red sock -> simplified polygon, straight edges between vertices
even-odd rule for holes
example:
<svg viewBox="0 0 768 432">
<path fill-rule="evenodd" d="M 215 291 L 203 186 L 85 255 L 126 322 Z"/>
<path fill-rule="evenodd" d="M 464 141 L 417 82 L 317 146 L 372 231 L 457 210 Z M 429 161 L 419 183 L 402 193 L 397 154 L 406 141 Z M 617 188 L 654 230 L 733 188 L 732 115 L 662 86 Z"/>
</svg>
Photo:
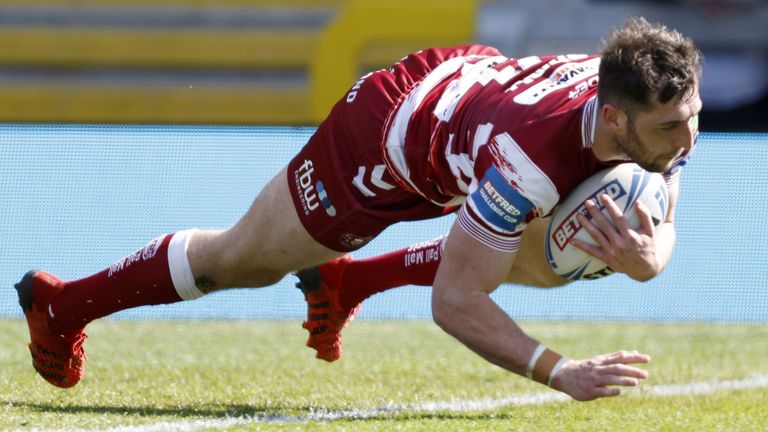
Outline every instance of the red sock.
<svg viewBox="0 0 768 432">
<path fill-rule="evenodd" d="M 374 294 L 405 285 L 411 285 L 432 286 L 442 255 L 442 251 L 444 236 L 430 241 L 416 244 L 404 249 L 367 259 L 352 261 L 345 269 L 342 282 L 344 289 L 341 293 L 342 301 L 345 305 L 351 307 L 361 302 Z"/>
<path fill-rule="evenodd" d="M 134 253 L 114 263 L 107 269 L 88 277 L 66 283 L 63 291 L 51 301 L 52 322 L 63 330 L 81 328 L 91 321 L 108 315 L 118 311 L 139 306 L 173 303 L 183 300 L 174 286 L 169 265 L 169 245 L 174 235 L 170 234 L 156 238 Z M 186 243 L 181 245 L 186 260 Z M 185 241 L 189 239 L 183 235 Z"/>
</svg>

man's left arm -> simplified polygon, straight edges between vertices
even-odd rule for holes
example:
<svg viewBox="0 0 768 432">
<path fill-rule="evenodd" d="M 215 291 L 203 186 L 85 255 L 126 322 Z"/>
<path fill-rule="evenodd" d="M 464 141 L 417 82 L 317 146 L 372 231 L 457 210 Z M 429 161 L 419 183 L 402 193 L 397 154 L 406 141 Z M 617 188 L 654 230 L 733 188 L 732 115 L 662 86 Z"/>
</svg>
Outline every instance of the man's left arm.
<svg viewBox="0 0 768 432">
<path fill-rule="evenodd" d="M 667 266 L 672 255 L 676 241 L 676 231 L 674 223 L 676 204 L 679 194 L 679 183 L 675 182 L 668 186 L 668 196 L 669 200 L 666 220 L 656 228 L 655 237 L 656 249 L 656 253 L 659 264 L 659 270 L 657 275 Z"/>
</svg>

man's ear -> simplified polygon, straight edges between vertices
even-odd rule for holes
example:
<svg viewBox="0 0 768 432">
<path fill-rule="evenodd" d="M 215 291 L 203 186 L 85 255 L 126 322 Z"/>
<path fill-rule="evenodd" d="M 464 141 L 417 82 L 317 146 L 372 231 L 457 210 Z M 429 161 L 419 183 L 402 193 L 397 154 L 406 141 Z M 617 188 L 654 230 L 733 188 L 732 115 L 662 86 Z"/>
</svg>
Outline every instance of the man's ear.
<svg viewBox="0 0 768 432">
<path fill-rule="evenodd" d="M 605 124 L 610 128 L 616 132 L 624 132 L 626 129 L 628 117 L 626 113 L 618 107 L 610 103 L 605 103 L 601 108 Z"/>
</svg>

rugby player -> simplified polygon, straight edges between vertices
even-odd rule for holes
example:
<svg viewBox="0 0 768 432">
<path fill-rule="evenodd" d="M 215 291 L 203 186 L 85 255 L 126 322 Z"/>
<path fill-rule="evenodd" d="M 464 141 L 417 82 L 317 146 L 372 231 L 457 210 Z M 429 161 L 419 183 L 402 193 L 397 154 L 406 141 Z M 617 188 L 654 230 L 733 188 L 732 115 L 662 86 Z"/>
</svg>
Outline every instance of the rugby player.
<svg viewBox="0 0 768 432">
<path fill-rule="evenodd" d="M 488 295 L 506 281 L 544 287 L 564 284 L 543 261 L 543 228 L 553 209 L 581 181 L 601 169 L 631 160 L 649 171 L 664 173 L 670 191 L 670 214 L 659 229 L 613 229 L 590 202 L 588 209 L 598 223 L 589 230 L 599 241 L 598 247 L 581 246 L 619 272 L 641 281 L 658 276 L 670 258 L 675 241 L 674 214 L 679 174 L 694 144 L 700 101 L 698 89 L 702 58 L 691 40 L 672 30 L 635 17 L 606 37 L 600 55 L 555 55 L 508 58 L 492 47 L 478 45 L 424 50 L 408 56 L 391 67 L 364 75 L 337 103 L 301 151 L 263 189 L 240 220 L 224 230 L 188 230 L 160 236 L 97 274 L 67 283 L 42 270 L 29 271 L 16 286 L 30 331 L 33 366 L 51 384 L 66 388 L 79 383 L 85 369 L 85 327 L 90 321 L 127 308 L 196 299 L 210 292 L 235 287 L 260 287 L 274 284 L 290 272 L 298 271 L 311 316 L 304 326 L 310 330 L 309 344 L 326 360 L 335 360 L 341 353 L 340 331 L 364 297 L 404 282 L 433 285 L 433 316 L 442 329 L 491 362 L 582 400 L 618 395 L 622 386 L 635 386 L 648 372 L 631 364 L 649 362 L 650 356 L 634 351 L 621 351 L 580 360 L 569 360 L 527 335 Z M 399 267 L 383 285 L 349 284 L 343 276 L 355 273 L 346 254 L 361 247 L 393 223 L 438 217 L 455 211 L 458 217 L 442 245 L 422 246 L 439 249 L 429 266 Z M 618 227 L 627 223 L 607 198 L 603 199 Z M 637 209 L 644 227 L 650 226 L 648 211 Z"/>
</svg>

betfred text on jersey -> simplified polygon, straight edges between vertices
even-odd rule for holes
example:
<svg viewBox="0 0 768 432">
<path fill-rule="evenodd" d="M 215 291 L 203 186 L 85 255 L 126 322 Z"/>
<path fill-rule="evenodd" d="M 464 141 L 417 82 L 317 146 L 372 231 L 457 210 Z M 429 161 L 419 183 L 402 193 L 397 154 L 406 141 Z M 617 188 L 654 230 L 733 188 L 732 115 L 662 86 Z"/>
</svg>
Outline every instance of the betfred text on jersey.
<svg viewBox="0 0 768 432">
<path fill-rule="evenodd" d="M 306 215 L 313 211 L 321 204 L 328 215 L 332 217 L 336 215 L 336 210 L 332 204 L 322 181 L 318 181 L 313 184 L 312 175 L 314 171 L 314 167 L 311 160 L 305 160 L 294 173 L 294 177 L 295 185 L 303 210 Z"/>
<path fill-rule="evenodd" d="M 582 227 L 577 218 L 577 214 L 581 213 L 588 219 L 592 219 L 583 203 L 567 216 L 558 227 L 552 232 L 552 237 L 561 252 L 562 252 L 568 243 L 579 231 Z M 618 180 L 613 180 L 591 194 L 589 199 L 596 203 L 596 204 L 601 211 L 604 206 L 598 198 L 601 194 L 606 194 L 615 201 L 626 194 L 626 192 Z"/>
<path fill-rule="evenodd" d="M 512 223 L 516 223 L 520 215 L 520 211 L 500 194 L 496 190 L 490 181 L 486 181 L 483 185 L 483 196 L 486 200 L 486 201 L 496 214 L 502 217 L 506 221 Z"/>
<path fill-rule="evenodd" d="M 471 204 L 482 218 L 490 225 L 500 230 L 511 232 L 515 231 L 520 224 L 524 222 L 527 216 L 534 206 L 529 200 L 522 195 L 520 190 L 513 186 L 499 171 L 497 167 L 493 166 L 487 170 L 476 191 L 472 193 L 470 200 Z"/>
<path fill-rule="evenodd" d="M 578 62 L 566 63 L 559 66 L 550 74 L 549 78 L 538 83 L 523 91 L 514 98 L 514 102 L 525 105 L 531 105 L 535 104 L 548 95 L 557 90 L 571 86 L 581 81 L 588 79 L 597 74 L 599 68 L 600 58 L 594 58 L 583 62 Z M 561 60 L 580 56 L 560 57 L 554 60 Z M 549 61 L 546 66 L 551 65 L 554 61 Z"/>
</svg>

